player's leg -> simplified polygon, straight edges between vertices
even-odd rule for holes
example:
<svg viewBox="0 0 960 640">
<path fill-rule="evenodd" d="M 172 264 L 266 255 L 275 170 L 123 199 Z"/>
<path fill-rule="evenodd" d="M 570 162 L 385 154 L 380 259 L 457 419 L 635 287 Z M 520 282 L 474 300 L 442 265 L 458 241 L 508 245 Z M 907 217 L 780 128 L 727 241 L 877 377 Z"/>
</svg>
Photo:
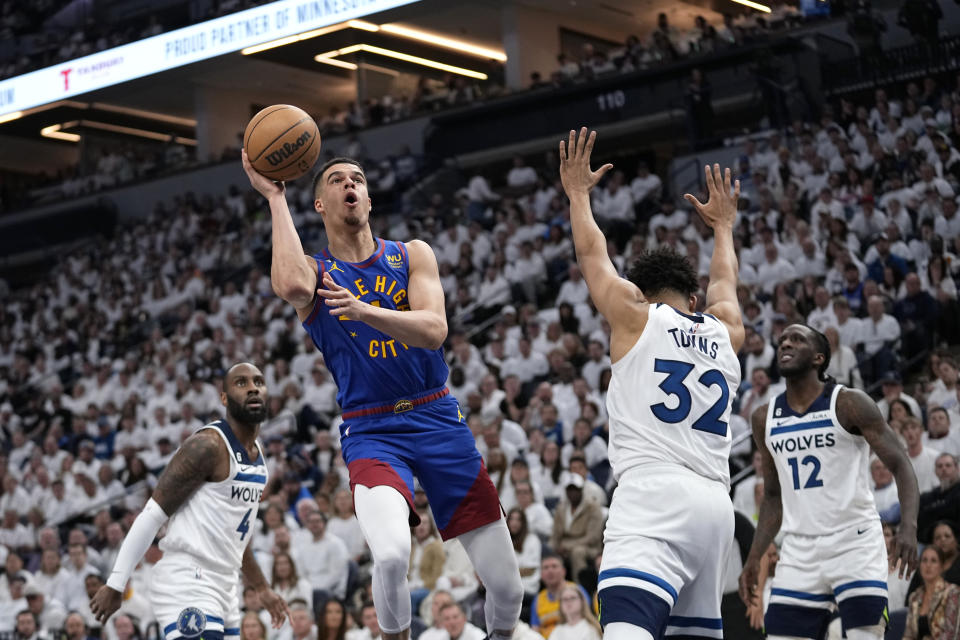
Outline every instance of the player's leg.
<svg viewBox="0 0 960 640">
<path fill-rule="evenodd" d="M 641 475 L 637 471 L 623 475 L 613 497 L 604 533 L 604 546 L 598 581 L 598 596 L 600 607 L 600 623 L 604 630 L 604 640 L 649 636 L 658 639 L 663 637 L 671 610 L 676 603 L 679 591 L 690 577 L 674 544 L 688 517 L 683 515 L 689 508 L 680 494 L 675 501 L 665 500 L 666 495 L 685 493 L 683 484 L 659 476 Z"/>
<path fill-rule="evenodd" d="M 228 595 L 228 605 L 224 614 L 224 640 L 240 640 L 240 636 L 242 615 L 240 605 L 240 586 L 235 584 Z"/>
<path fill-rule="evenodd" d="M 877 522 L 853 527 L 833 535 L 832 548 L 837 551 L 830 565 L 833 590 L 839 609 L 843 630 L 849 640 L 876 640 L 884 637 L 887 620 L 887 555 L 881 524 Z"/>
<path fill-rule="evenodd" d="M 734 542 L 734 514 L 732 504 L 724 487 L 718 483 L 701 480 L 691 487 L 698 495 L 690 501 L 691 512 L 698 521 L 684 520 L 685 530 L 677 536 L 686 543 L 680 547 L 679 553 L 684 566 L 689 568 L 693 576 L 681 589 L 667 622 L 665 637 L 670 640 L 697 640 L 706 639 L 721 640 L 724 636 L 721 614 L 721 604 L 728 561 Z"/>
<path fill-rule="evenodd" d="M 224 618 L 225 606 L 228 596 L 224 590 L 224 585 L 230 584 L 230 579 L 198 565 L 195 558 L 169 551 L 155 567 L 152 574 L 151 605 L 160 627 L 161 638 L 165 640 L 200 640 L 224 640 L 226 622 Z"/>
<path fill-rule="evenodd" d="M 516 556 L 512 551 L 512 546 L 505 519 L 501 519 L 494 522 L 461 534 L 458 538 L 463 545 L 476 571 L 486 590 L 485 615 L 487 628 L 493 640 L 507 640 L 512 637 L 512 630 L 519 618 L 523 597 L 523 590 Z"/>
<path fill-rule="evenodd" d="M 355 512 L 371 553 L 374 564 L 372 580 L 373 597 L 379 624 L 385 638 L 408 638 L 411 621 L 411 603 L 407 577 L 411 547 L 408 517 L 410 509 L 406 498 L 390 486 L 379 486 L 369 487 L 358 485 L 354 488 Z"/>
<path fill-rule="evenodd" d="M 350 425 L 351 435 L 342 439 L 342 452 L 350 474 L 351 486 L 354 492 L 355 512 L 374 562 L 372 578 L 373 595 L 379 624 L 387 640 L 408 637 L 411 620 L 411 605 L 407 576 L 411 546 L 409 527 L 420 521 L 413 509 L 413 475 L 408 463 L 412 438 L 400 432 L 386 435 L 369 431 L 384 429 L 383 420 L 355 421 Z M 395 426 L 396 419 L 390 415 L 390 426 Z"/>
<path fill-rule="evenodd" d="M 496 492 L 476 448 L 474 438 L 461 416 L 457 402 L 451 398 L 444 398 L 423 407 L 421 411 L 404 414 L 414 420 L 417 431 L 415 472 L 426 494 L 440 534 L 445 540 L 456 537 L 461 541 L 487 591 L 485 614 L 488 630 L 496 638 L 510 638 L 522 608 L 523 590 L 516 559 Z"/>
<path fill-rule="evenodd" d="M 772 580 L 770 602 L 764 618 L 764 626 L 769 638 L 796 638 L 818 640 L 824 636 L 836 606 L 824 570 L 831 559 L 823 555 L 822 550 L 830 549 L 829 541 L 817 537 L 786 534 L 783 540 L 775 575 Z"/>
</svg>

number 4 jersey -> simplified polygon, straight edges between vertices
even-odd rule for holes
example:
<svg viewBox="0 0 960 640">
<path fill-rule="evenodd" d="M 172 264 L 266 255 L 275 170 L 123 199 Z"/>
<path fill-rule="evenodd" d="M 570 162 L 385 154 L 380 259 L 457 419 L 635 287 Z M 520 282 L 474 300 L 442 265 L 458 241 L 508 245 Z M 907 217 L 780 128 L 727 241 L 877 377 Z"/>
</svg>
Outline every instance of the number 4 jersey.
<svg viewBox="0 0 960 640">
<path fill-rule="evenodd" d="M 230 455 L 230 472 L 225 480 L 218 482 L 206 482 L 173 514 L 168 523 L 166 535 L 160 542 L 160 548 L 165 552 L 183 552 L 192 556 L 198 565 L 222 573 L 232 574 L 240 571 L 244 550 L 255 532 L 250 529 L 256 526 L 259 503 L 267 481 L 267 469 L 260 444 L 257 443 L 258 455 L 256 460 L 250 460 L 247 452 L 225 420 L 218 420 L 200 428 L 214 430 L 224 439 Z"/>
<path fill-rule="evenodd" d="M 826 384 L 821 394 L 803 414 L 798 414 L 787 404 L 785 391 L 769 403 L 765 430 L 766 444 L 776 465 L 781 491 L 783 510 L 782 531 L 803 535 L 827 535 L 859 524 L 879 520 L 869 482 L 869 445 L 863 437 L 849 433 L 840 423 L 836 414 L 836 402 L 843 385 Z"/>
<path fill-rule="evenodd" d="M 685 467 L 706 478 L 720 482 L 729 487 L 728 459 L 731 445 L 731 437 L 728 426 L 732 398 L 740 383 L 740 366 L 726 327 L 714 317 L 706 314 L 689 315 L 661 302 L 650 306 L 647 323 L 641 336 L 630 350 L 612 366 L 612 375 L 607 397 L 607 407 L 610 419 L 609 457 L 614 474 L 618 480 L 624 472 L 642 465 L 672 463 Z"/>
</svg>

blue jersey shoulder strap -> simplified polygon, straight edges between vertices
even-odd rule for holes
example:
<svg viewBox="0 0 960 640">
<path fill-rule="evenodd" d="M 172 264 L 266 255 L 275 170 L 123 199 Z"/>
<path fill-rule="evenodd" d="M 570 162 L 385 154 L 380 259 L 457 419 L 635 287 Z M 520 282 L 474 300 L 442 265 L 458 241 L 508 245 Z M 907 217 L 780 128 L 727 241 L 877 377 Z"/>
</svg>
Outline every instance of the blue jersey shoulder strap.
<svg viewBox="0 0 960 640">
<path fill-rule="evenodd" d="M 226 420 L 220 419 L 211 424 L 219 429 L 226 437 L 233 451 L 232 455 L 238 463 L 249 465 L 260 465 L 264 464 L 262 455 L 258 445 L 258 455 L 256 461 L 251 461 L 247 451 L 237 438 L 229 424 Z"/>
</svg>

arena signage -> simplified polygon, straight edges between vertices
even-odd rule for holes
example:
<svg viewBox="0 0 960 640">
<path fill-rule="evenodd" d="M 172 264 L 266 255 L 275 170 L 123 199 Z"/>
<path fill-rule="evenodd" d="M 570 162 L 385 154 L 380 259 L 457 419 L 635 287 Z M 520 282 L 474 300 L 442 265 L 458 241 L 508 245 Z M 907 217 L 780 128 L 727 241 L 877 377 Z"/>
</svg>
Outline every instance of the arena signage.
<svg viewBox="0 0 960 640">
<path fill-rule="evenodd" d="M 234 52 L 250 46 L 316 29 L 418 1 L 414 0 L 281 0 L 186 27 L 11 78 L 0 82 L 0 116 L 27 109 L 214 57 Z"/>
</svg>

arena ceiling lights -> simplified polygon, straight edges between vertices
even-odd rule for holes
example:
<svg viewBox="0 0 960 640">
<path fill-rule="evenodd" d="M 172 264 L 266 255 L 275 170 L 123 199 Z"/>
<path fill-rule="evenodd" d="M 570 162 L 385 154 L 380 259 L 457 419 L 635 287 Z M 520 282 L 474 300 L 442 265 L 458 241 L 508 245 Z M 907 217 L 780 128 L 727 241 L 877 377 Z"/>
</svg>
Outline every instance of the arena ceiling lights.
<svg viewBox="0 0 960 640">
<path fill-rule="evenodd" d="M 395 59 L 481 80 L 485 80 L 489 77 L 484 73 L 396 51 L 366 44 L 357 44 L 340 49 L 316 55 L 314 59 L 318 62 L 335 66 L 351 69 L 356 69 L 358 64 L 337 60 L 336 57 L 362 51 Z"/>
<path fill-rule="evenodd" d="M 139 128 L 119 125 L 84 119 L 80 119 L 44 127 L 40 132 L 42 136 L 72 142 L 77 142 L 81 141 L 81 135 L 63 130 L 78 127 L 83 127 L 145 138 L 163 142 L 172 140 L 177 143 L 189 146 L 197 146 L 196 139 L 171 135 Z"/>
<path fill-rule="evenodd" d="M 754 2 L 750 0 L 732 0 L 732 1 L 757 10 L 763 12 L 767 13 L 771 13 L 771 8 L 768 6 Z"/>
<path fill-rule="evenodd" d="M 245 56 L 350 28 L 373 33 L 381 32 L 404 38 L 418 41 L 485 59 L 506 62 L 507 58 L 505 52 L 478 46 L 460 40 L 426 32 L 396 24 L 385 24 L 379 25 L 362 20 L 355 19 L 338 24 L 246 48 L 240 52 Z M 395 55 L 381 54 L 417 64 L 445 70 L 480 79 L 486 79 L 486 75 L 478 72 L 461 73 L 467 70 L 449 65 L 442 67 L 434 66 L 444 64 L 415 56 L 408 56 L 417 60 L 405 59 Z M 356 64 L 333 60 L 330 54 L 320 54 L 325 60 L 317 61 L 349 69 L 357 69 Z M 374 47 L 395 54 L 400 52 Z M 372 45 L 354 45 L 357 46 L 372 47 Z M 432 64 L 425 64 L 419 61 L 425 61 Z"/>
</svg>

